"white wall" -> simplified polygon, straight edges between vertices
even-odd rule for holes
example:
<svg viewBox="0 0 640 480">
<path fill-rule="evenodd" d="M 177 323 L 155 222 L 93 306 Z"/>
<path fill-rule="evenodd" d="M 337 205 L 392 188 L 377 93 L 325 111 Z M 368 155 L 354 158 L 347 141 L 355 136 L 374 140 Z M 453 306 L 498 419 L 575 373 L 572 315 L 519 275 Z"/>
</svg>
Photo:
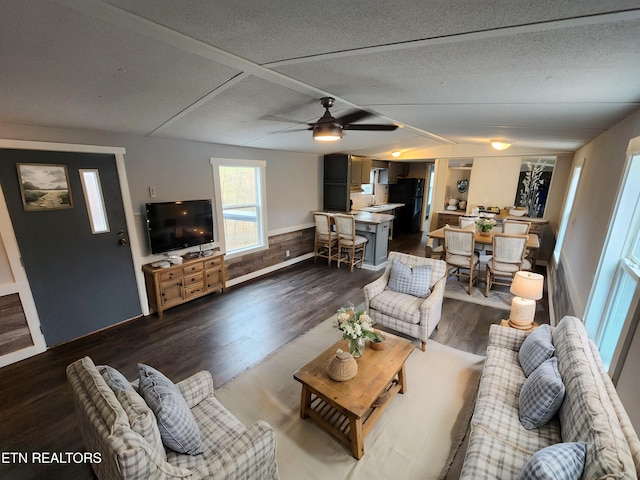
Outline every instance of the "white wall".
<svg viewBox="0 0 640 480">
<path fill-rule="evenodd" d="M 468 212 L 472 208 L 479 205 L 485 206 L 495 206 L 502 208 L 514 205 L 517 191 L 522 158 L 518 157 L 494 157 L 474 158 L 469 182 L 468 203 Z"/>
<path fill-rule="evenodd" d="M 626 158 L 626 150 L 631 139 L 640 135 L 640 112 L 636 112 L 576 152 L 573 159 L 573 165 L 584 163 L 574 202 L 574 208 L 565 235 L 561 260 L 568 280 L 573 287 L 572 302 L 577 316 L 583 317 L 605 238 L 606 230 L 611 218 L 619 184 L 621 179 Z"/>
<path fill-rule="evenodd" d="M 585 162 L 574 202 L 574 208 L 566 231 L 561 258 L 574 309 L 578 317 L 583 317 L 585 308 L 596 274 L 598 263 L 604 243 L 607 227 L 610 222 L 626 158 L 626 150 L 631 139 L 640 135 L 640 110 L 619 123 L 576 152 L 573 161 L 573 165 Z M 632 343 L 622 368 L 622 373 L 617 386 L 620 397 L 636 429 L 640 426 L 640 405 L 638 401 L 640 377 L 640 371 L 637 367 L 640 356 L 640 343 L 637 332 L 636 337 Z"/>
</svg>

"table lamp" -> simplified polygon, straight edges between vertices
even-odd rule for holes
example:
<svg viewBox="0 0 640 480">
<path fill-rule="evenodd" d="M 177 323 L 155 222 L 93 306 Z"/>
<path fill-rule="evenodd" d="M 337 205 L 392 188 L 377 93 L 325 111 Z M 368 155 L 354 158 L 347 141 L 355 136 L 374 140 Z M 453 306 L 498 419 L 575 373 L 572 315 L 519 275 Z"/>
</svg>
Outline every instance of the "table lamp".
<svg viewBox="0 0 640 480">
<path fill-rule="evenodd" d="M 508 322 L 511 327 L 523 330 L 527 330 L 531 328 L 534 320 L 536 305 L 535 301 L 542 298 L 544 282 L 544 278 L 542 275 L 525 271 L 518 271 L 515 274 L 510 290 L 515 296 L 512 301 L 510 316 Z"/>
</svg>

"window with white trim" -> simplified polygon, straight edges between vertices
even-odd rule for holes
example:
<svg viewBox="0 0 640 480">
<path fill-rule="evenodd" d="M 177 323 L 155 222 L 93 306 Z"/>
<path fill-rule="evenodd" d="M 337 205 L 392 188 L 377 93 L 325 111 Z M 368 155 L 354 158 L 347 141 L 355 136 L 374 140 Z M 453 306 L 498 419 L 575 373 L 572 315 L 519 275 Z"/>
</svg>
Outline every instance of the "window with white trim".
<svg viewBox="0 0 640 480">
<path fill-rule="evenodd" d="M 266 162 L 258 161 L 227 159 L 212 159 L 216 198 L 216 206 L 218 221 L 218 229 L 224 239 L 224 245 L 227 256 L 231 256 L 250 253 L 268 248 L 266 212 L 265 174 Z"/>
<path fill-rule="evenodd" d="M 109 226 L 104 201 L 98 169 L 79 169 L 80 177 L 91 227 L 93 234 L 96 234 L 109 232 Z"/>
<path fill-rule="evenodd" d="M 579 180 L 583 165 L 579 165 L 574 168 L 564 206 L 553 254 L 555 263 L 559 263 L 566 230 L 572 209 Z"/>
</svg>

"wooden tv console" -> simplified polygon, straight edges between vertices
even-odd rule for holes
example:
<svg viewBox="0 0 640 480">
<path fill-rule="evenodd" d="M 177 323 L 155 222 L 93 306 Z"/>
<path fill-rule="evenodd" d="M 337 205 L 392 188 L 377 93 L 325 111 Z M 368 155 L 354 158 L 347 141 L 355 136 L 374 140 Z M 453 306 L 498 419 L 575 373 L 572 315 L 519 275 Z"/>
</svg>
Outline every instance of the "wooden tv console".
<svg viewBox="0 0 640 480">
<path fill-rule="evenodd" d="M 166 309 L 176 306 L 217 291 L 223 293 L 225 286 L 224 254 L 218 253 L 207 257 L 198 257 L 194 259 L 185 259 L 182 264 L 164 268 L 160 267 L 154 267 L 150 264 L 144 264 L 143 269 L 149 305 L 156 310 L 159 318 L 163 318 L 163 313 Z"/>
</svg>

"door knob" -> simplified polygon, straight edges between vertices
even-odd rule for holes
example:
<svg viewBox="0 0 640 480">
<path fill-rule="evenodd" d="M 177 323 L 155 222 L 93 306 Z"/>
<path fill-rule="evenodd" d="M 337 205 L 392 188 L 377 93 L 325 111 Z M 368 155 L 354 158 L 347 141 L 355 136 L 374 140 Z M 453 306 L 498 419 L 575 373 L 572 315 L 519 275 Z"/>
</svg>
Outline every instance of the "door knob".
<svg viewBox="0 0 640 480">
<path fill-rule="evenodd" d="M 128 245 L 128 240 L 125 238 L 121 238 L 119 239 L 118 240 L 118 245 L 123 246 Z"/>
</svg>

